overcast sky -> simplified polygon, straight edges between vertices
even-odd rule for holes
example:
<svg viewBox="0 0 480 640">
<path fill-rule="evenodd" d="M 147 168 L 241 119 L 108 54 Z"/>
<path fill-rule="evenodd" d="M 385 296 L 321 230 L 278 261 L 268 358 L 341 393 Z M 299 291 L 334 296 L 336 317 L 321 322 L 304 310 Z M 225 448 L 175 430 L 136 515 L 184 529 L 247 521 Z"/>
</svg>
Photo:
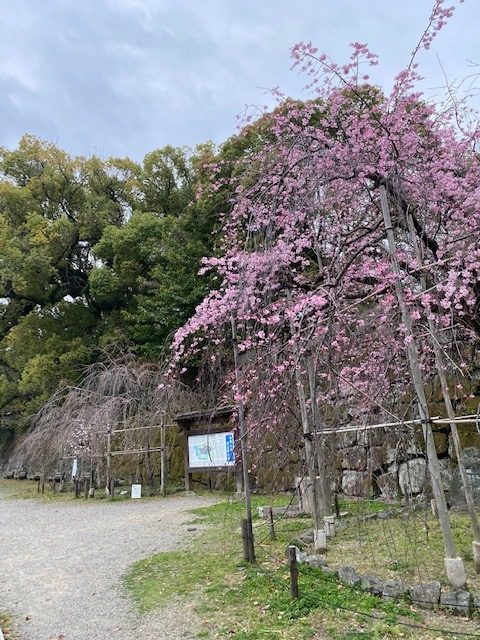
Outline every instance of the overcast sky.
<svg viewBox="0 0 480 640">
<path fill-rule="evenodd" d="M 235 116 L 251 104 L 274 105 L 267 91 L 276 86 L 292 97 L 309 97 L 302 90 L 306 80 L 290 69 L 289 49 L 299 41 L 311 41 L 339 64 L 347 61 L 351 41 L 366 43 L 381 57 L 373 78 L 387 90 L 397 72 L 406 64 L 427 23 L 434 0 L 0 0 L 0 146 L 15 148 L 24 132 L 49 140 L 73 154 L 127 157 L 141 161 L 146 153 L 168 144 L 193 147 L 210 139 L 219 144 L 235 132 Z M 480 1 L 466 0 L 434 41 L 432 49 L 419 55 L 420 70 L 426 78 L 424 88 L 430 97 L 440 95 L 445 73 L 450 81 L 459 80 L 477 71 L 470 63 L 480 63 Z M 445 0 L 446 5 L 457 4 L 456 0 Z"/>
</svg>

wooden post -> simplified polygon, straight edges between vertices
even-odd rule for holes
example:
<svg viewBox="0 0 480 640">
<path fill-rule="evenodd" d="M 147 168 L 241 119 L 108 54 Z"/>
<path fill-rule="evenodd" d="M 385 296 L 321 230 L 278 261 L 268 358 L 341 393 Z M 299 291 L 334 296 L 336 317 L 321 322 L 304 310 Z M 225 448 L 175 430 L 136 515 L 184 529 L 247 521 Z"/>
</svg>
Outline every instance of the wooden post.
<svg viewBox="0 0 480 640">
<path fill-rule="evenodd" d="M 275 532 L 273 515 L 273 511 L 272 507 L 269 507 L 267 512 L 268 518 L 268 522 L 271 540 L 276 540 L 276 536 Z"/>
<path fill-rule="evenodd" d="M 236 321 L 234 317 L 231 319 L 232 341 L 235 371 L 235 378 L 237 386 L 238 401 L 237 405 L 240 442 L 242 462 L 246 514 L 246 518 L 248 525 L 248 561 L 255 564 L 255 556 L 253 535 L 250 488 L 248 468 L 248 463 L 247 436 L 245 426 L 244 406 L 239 391 L 239 382 L 240 378 L 239 369 L 239 358 L 237 336 Z"/>
<path fill-rule="evenodd" d="M 251 519 L 245 518 L 241 520 L 241 525 L 243 548 L 244 560 L 250 563 L 254 563 L 255 561 L 254 543 Z"/>
<path fill-rule="evenodd" d="M 89 486 L 88 497 L 89 497 L 93 498 L 94 496 L 95 491 L 94 484 L 94 471 L 93 460 L 93 456 L 91 456 L 90 461 L 90 481 Z"/>
<path fill-rule="evenodd" d="M 313 447 L 317 460 L 318 475 L 316 479 L 315 491 L 317 491 L 317 506 L 319 510 L 319 515 L 326 516 L 330 515 L 332 510 L 331 501 L 331 493 L 326 463 L 324 438 L 322 434 L 324 423 L 320 424 L 317 402 L 317 390 L 315 364 L 313 358 L 311 351 L 306 356 L 307 369 L 309 385 L 311 422 L 312 422 L 314 434 L 313 441 Z"/>
<path fill-rule="evenodd" d="M 105 491 L 106 497 L 110 495 L 111 466 L 111 430 L 112 432 L 110 420 L 107 429 L 107 440 L 106 463 L 106 474 Z"/>
<path fill-rule="evenodd" d="M 336 492 L 334 496 L 334 500 L 335 514 L 338 519 L 340 516 L 340 508 L 339 504 L 338 495 Z"/>
<path fill-rule="evenodd" d="M 298 568 L 296 554 L 296 546 L 289 546 L 288 549 L 289 560 L 291 583 L 291 593 L 292 599 L 297 599 L 299 595 L 298 584 Z"/>
<path fill-rule="evenodd" d="M 63 477 L 63 451 L 61 451 L 61 455 L 59 465 L 59 493 L 63 492 L 64 488 Z"/>
<path fill-rule="evenodd" d="M 187 493 L 192 491 L 192 475 L 189 470 L 189 462 L 188 439 L 188 430 L 186 426 L 183 427 L 184 441 L 184 457 L 185 479 L 185 490 Z"/>
<path fill-rule="evenodd" d="M 166 484 L 166 440 L 165 425 L 162 417 L 160 428 L 161 442 L 161 458 L 160 481 L 160 493 L 163 497 L 167 495 Z"/>
</svg>

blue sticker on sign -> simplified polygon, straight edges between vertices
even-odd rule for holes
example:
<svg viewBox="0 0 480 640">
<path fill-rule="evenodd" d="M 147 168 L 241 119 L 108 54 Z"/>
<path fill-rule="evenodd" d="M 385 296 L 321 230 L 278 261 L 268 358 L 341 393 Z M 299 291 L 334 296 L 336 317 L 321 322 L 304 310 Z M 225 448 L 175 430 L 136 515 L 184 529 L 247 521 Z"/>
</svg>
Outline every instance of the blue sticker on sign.
<svg viewBox="0 0 480 640">
<path fill-rule="evenodd" d="M 234 450 L 234 445 L 233 434 L 226 434 L 225 438 L 226 454 L 226 461 L 231 463 L 235 461 Z"/>
</svg>

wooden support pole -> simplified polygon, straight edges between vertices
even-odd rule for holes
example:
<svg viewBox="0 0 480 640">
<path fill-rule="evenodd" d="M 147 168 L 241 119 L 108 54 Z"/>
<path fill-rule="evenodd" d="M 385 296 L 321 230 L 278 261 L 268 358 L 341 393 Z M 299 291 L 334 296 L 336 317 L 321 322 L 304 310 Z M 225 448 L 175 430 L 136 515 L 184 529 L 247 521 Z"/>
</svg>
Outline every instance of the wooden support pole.
<svg viewBox="0 0 480 640">
<path fill-rule="evenodd" d="M 472 485 L 463 460 L 463 453 L 457 426 L 455 422 L 456 418 L 455 412 L 450 397 L 443 354 L 440 343 L 437 330 L 430 316 L 427 319 L 431 341 L 435 356 L 436 367 L 440 382 L 442 394 L 448 417 L 451 420 L 449 424 L 464 492 L 467 506 L 472 523 L 475 540 L 473 547 L 474 562 L 477 573 L 480 573 L 480 526 L 475 507 Z M 419 267 L 423 266 L 423 261 L 413 223 L 411 215 L 408 215 L 408 224 L 411 240 L 414 247 L 417 260 Z M 427 285 L 425 275 L 420 277 L 421 285 L 423 291 L 427 291 Z"/>
<path fill-rule="evenodd" d="M 111 466 L 111 450 L 112 452 L 111 443 L 111 426 L 109 423 L 107 431 L 107 440 L 106 463 L 106 474 L 105 491 L 106 497 L 110 495 Z"/>
<path fill-rule="evenodd" d="M 392 224 L 386 188 L 383 184 L 379 186 L 381 206 L 387 238 L 392 269 L 396 277 L 395 284 L 395 291 L 401 313 L 402 321 L 405 329 L 406 349 L 414 388 L 418 403 L 418 409 L 425 439 L 428 463 L 433 493 L 437 506 L 447 560 L 455 557 L 455 550 L 453 536 L 447 511 L 447 507 L 434 443 L 428 406 L 423 386 L 421 370 L 419 362 L 418 353 L 413 334 L 412 321 L 406 302 L 401 282 L 401 273 L 397 255 L 396 241 Z"/>
<path fill-rule="evenodd" d="M 243 548 L 244 561 L 251 563 L 255 563 L 254 541 L 253 536 L 252 523 L 251 519 L 245 518 L 241 520 L 241 525 Z"/>
<path fill-rule="evenodd" d="M 248 525 L 248 561 L 255 564 L 255 556 L 252 523 L 252 518 L 250 486 L 248 467 L 247 435 L 245 425 L 245 420 L 244 405 L 240 395 L 240 378 L 239 355 L 237 336 L 236 320 L 232 317 L 231 321 L 232 341 L 235 371 L 235 379 L 237 387 L 237 393 L 239 397 L 237 404 L 239 432 L 243 474 L 246 518 Z"/>
<path fill-rule="evenodd" d="M 160 480 L 160 494 L 165 497 L 167 493 L 166 486 L 166 429 L 162 419 L 162 423 L 160 427 L 161 443 L 161 457 Z"/>
<path fill-rule="evenodd" d="M 275 532 L 273 515 L 273 511 L 272 507 L 269 507 L 267 512 L 268 518 L 268 523 L 270 535 L 271 540 L 276 540 L 276 536 Z"/>
<path fill-rule="evenodd" d="M 288 548 L 289 562 L 291 582 L 291 593 L 292 599 L 297 599 L 299 595 L 298 584 L 298 569 L 296 553 L 296 546 L 289 546 Z"/>
</svg>

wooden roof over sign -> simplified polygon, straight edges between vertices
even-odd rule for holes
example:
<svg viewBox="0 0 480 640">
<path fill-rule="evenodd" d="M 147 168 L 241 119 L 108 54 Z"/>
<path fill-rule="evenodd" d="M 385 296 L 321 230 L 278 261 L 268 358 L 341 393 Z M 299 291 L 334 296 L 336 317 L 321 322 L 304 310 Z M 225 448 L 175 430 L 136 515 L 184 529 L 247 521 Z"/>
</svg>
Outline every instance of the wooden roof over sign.
<svg viewBox="0 0 480 640">
<path fill-rule="evenodd" d="M 229 419 L 232 414 L 235 410 L 235 407 L 231 406 L 222 406 L 179 414 L 175 416 L 175 421 L 180 425 L 184 425 L 187 423 L 196 423 L 209 424 L 217 422 L 220 418 L 220 421 L 224 422 Z"/>
</svg>

